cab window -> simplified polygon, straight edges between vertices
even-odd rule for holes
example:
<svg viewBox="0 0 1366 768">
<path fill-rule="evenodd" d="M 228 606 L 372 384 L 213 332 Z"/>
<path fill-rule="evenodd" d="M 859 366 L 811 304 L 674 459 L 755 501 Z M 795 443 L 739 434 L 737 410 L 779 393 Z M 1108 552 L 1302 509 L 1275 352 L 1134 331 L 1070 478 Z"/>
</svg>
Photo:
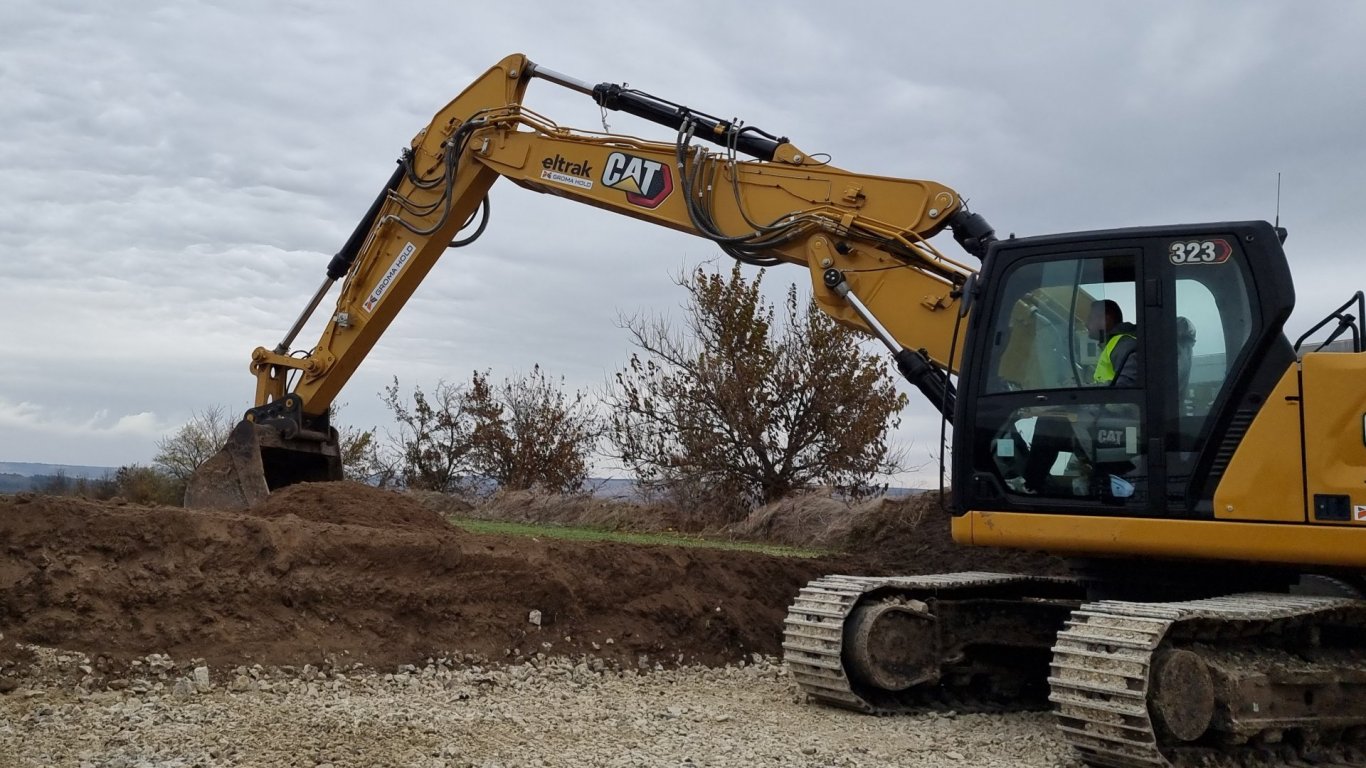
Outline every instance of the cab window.
<svg viewBox="0 0 1366 768">
<path fill-rule="evenodd" d="M 1022 265 L 1009 275 L 1004 305 L 1010 308 L 998 314 L 991 339 L 986 393 L 1043 389 L 1076 388 L 1098 385 L 1096 370 L 1105 349 L 1106 338 L 1088 327 L 1097 302 L 1111 302 L 1119 314 L 1118 322 L 1131 323 L 1136 317 L 1136 293 L 1132 255 L 1034 262 Z"/>
<path fill-rule="evenodd" d="M 989 464 L 976 469 L 990 472 L 1004 488 L 1015 495 L 1139 504 L 1147 498 L 1143 396 L 1137 384 L 1118 386 L 1103 364 L 1114 351 L 1109 330 L 1129 328 L 1127 353 L 1138 359 L 1137 301 L 1136 254 L 1127 252 L 1078 258 L 1042 258 L 1021 264 L 1005 275 L 1000 312 L 990 332 L 986 378 L 975 425 Z M 1109 319 L 1098 324 L 1095 317 L 1104 308 Z"/>
</svg>

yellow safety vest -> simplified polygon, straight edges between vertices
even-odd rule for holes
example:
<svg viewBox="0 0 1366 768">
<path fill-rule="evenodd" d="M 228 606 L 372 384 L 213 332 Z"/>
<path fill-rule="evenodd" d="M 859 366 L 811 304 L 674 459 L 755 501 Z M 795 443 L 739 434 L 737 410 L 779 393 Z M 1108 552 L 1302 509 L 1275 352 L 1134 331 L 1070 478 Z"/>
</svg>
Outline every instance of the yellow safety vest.
<svg viewBox="0 0 1366 768">
<path fill-rule="evenodd" d="M 1094 382 L 1100 384 L 1109 384 L 1115 377 L 1116 373 L 1111 356 L 1120 339 L 1125 338 L 1136 339 L 1135 335 L 1128 333 L 1120 333 L 1112 336 L 1108 339 L 1097 362 L 1093 377 Z"/>
</svg>

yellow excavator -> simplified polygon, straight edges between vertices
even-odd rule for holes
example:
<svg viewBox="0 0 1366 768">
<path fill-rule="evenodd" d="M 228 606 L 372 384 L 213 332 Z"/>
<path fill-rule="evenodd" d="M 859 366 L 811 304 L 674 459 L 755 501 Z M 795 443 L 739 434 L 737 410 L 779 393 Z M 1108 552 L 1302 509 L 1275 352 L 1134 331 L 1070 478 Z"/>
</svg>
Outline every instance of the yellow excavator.
<svg viewBox="0 0 1366 768">
<path fill-rule="evenodd" d="M 292 482 L 340 479 L 336 433 L 328 423 L 329 405 L 446 249 L 473 243 L 489 221 L 488 190 L 497 179 L 703 237 L 749 265 L 805 265 L 822 311 L 884 342 L 904 375 L 953 423 L 951 528 L 959 544 L 1047 551 L 1070 558 L 1072 578 L 978 573 L 883 578 L 831 576 L 807 584 L 789 610 L 782 647 L 799 686 L 815 700 L 877 714 L 933 706 L 1000 708 L 1050 702 L 1061 732 L 1089 765 L 1125 767 L 1354 762 L 1366 748 L 1366 359 L 1362 353 L 1360 292 L 1293 344 L 1283 330 L 1295 301 L 1280 228 L 1258 221 L 1145 227 L 1002 239 L 946 185 L 847 172 L 771 133 L 616 84 L 591 85 L 512 55 L 485 72 L 418 133 L 353 233 L 326 267 L 326 278 L 279 345 L 255 350 L 256 404 L 189 485 L 189 506 L 243 507 Z M 604 109 L 620 110 L 676 131 L 672 142 L 565 128 L 523 106 L 524 91 L 535 78 L 586 94 Z M 1135 376 L 1113 377 L 1113 330 L 1095 327 L 1097 314 L 1124 318 Z M 317 344 L 294 350 L 296 337 L 339 279 L 341 292 Z M 946 228 L 979 267 L 944 256 L 929 240 Z"/>
</svg>

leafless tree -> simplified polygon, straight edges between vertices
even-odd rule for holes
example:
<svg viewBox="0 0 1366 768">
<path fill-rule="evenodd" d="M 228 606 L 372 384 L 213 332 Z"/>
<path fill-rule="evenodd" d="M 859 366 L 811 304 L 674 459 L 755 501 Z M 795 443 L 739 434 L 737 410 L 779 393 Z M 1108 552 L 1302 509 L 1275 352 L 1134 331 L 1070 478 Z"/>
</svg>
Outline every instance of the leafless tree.
<svg viewBox="0 0 1366 768">
<path fill-rule="evenodd" d="M 401 397 L 398 380 L 396 376 L 383 393 L 383 400 L 396 419 L 399 433 L 390 436 L 390 442 L 396 447 L 402 485 L 410 488 L 448 492 L 464 492 L 473 470 L 471 452 L 474 423 L 466 407 L 466 402 L 462 388 L 443 381 L 437 383 L 430 396 L 415 385 L 410 401 Z"/>
<path fill-rule="evenodd" d="M 383 449 L 376 428 L 363 429 L 342 423 L 341 414 L 346 405 L 334 403 L 329 408 L 329 423 L 337 430 L 339 456 L 344 479 L 384 486 L 394 485 L 397 477 L 396 464 Z"/>
<path fill-rule="evenodd" d="M 190 420 L 169 437 L 162 438 L 157 444 L 158 452 L 152 461 L 154 465 L 181 483 L 186 483 L 197 468 L 213 455 L 224 445 L 236 419 L 230 417 L 227 408 L 221 405 L 214 405 L 194 413 Z"/>
</svg>

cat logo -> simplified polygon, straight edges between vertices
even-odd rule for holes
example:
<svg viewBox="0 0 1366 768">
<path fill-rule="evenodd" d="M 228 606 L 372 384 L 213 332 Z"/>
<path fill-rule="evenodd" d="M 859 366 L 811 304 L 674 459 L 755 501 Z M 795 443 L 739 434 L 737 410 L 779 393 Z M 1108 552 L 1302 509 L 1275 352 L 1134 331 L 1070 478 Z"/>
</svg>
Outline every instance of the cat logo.
<svg viewBox="0 0 1366 768">
<path fill-rule="evenodd" d="M 1125 432 L 1120 429 L 1106 429 L 1102 428 L 1097 430 L 1096 435 L 1096 442 L 1098 446 L 1107 447 L 1119 447 L 1124 445 Z"/>
<path fill-rule="evenodd" d="M 627 201 L 634 205 L 650 209 L 657 208 L 674 189 L 670 168 L 663 163 L 615 151 L 607 159 L 601 179 L 605 186 L 625 192 Z"/>
</svg>

